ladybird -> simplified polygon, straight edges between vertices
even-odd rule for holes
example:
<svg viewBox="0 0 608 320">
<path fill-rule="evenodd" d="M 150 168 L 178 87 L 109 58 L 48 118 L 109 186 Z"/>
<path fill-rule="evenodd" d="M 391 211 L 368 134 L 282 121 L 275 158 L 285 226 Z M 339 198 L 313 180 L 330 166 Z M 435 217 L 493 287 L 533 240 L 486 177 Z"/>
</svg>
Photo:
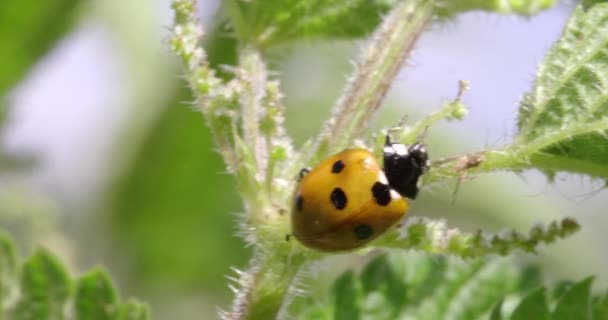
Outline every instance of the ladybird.
<svg viewBox="0 0 608 320">
<path fill-rule="evenodd" d="M 312 169 L 303 169 L 300 174 L 300 179 L 294 194 L 292 213 L 292 235 L 307 247 L 324 251 L 341 251 L 355 249 L 371 241 L 399 222 L 408 210 L 408 203 L 405 198 L 414 199 L 418 192 L 418 180 L 429 168 L 426 146 L 422 143 L 418 142 L 408 146 L 392 142 L 387 133 L 383 154 L 383 168 L 371 152 L 365 149 L 347 149 L 326 159 Z"/>
</svg>

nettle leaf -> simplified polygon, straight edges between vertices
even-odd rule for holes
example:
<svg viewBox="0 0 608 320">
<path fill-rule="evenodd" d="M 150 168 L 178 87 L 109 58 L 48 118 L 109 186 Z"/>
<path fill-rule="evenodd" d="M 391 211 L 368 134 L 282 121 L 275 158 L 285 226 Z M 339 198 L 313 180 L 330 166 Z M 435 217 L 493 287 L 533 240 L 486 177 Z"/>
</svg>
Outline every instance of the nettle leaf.
<svg viewBox="0 0 608 320">
<path fill-rule="evenodd" d="M 593 305 L 593 319 L 608 319 L 608 291 L 604 294 L 594 298 Z"/>
<path fill-rule="evenodd" d="M 591 292 L 592 276 L 579 282 L 560 282 L 551 290 L 538 286 L 540 278 L 525 276 L 526 269 L 519 269 L 506 259 L 477 259 L 465 260 L 443 255 L 433 255 L 421 252 L 407 252 L 392 251 L 377 257 L 368 263 L 359 274 L 349 270 L 336 279 L 327 299 L 319 291 L 301 299 L 309 304 L 299 305 L 295 315 L 297 319 L 488 319 L 496 320 L 505 319 L 515 320 L 524 319 L 546 320 L 575 319 L 608 319 L 608 293 L 592 296 Z M 511 302 L 520 300 L 515 306 Z"/>
<path fill-rule="evenodd" d="M 491 312 L 489 318 L 491 320 L 499 320 L 503 319 L 502 313 L 503 299 L 501 299 L 494 307 Z"/>
<path fill-rule="evenodd" d="M 476 10 L 490 11 L 505 14 L 513 14 L 513 13 L 527 16 L 535 14 L 544 9 L 548 9 L 554 5 L 556 1 L 554 0 L 513 0 L 499 1 L 473 0 L 453 1 L 445 0 L 443 1 L 437 1 L 438 5 L 436 11 L 439 16 L 446 16 L 453 15 L 460 12 Z"/>
<path fill-rule="evenodd" d="M 590 289 L 593 278 L 591 277 L 575 284 L 560 298 L 552 314 L 552 320 L 581 319 L 591 319 L 591 296 Z"/>
<path fill-rule="evenodd" d="M 554 289 L 550 290 L 551 294 L 546 294 L 547 288 L 538 288 L 534 290 L 522 299 L 512 312 L 508 319 L 512 320 L 525 319 L 549 319 L 553 320 L 570 319 L 607 319 L 608 297 L 604 295 L 593 297 L 591 294 L 591 285 L 594 278 L 590 277 L 573 284 L 569 282 L 558 283 Z"/>
<path fill-rule="evenodd" d="M 526 155 L 532 165 L 552 175 L 555 171 L 566 171 L 586 174 L 593 177 L 608 178 L 608 36 L 608 3 L 594 5 L 585 11 L 581 5 L 575 10 L 560 39 L 549 51 L 539 68 L 534 86 L 531 92 L 526 95 L 521 105 L 518 124 L 519 133 L 516 141 L 527 151 Z"/>
<path fill-rule="evenodd" d="M 44 249 L 38 249 L 30 258 L 25 261 L 21 271 L 21 279 L 20 283 L 21 289 L 20 299 L 15 310 L 15 318 L 20 319 L 63 319 L 64 315 L 64 309 L 71 290 L 71 285 L 70 280 L 65 269 L 57 258 Z"/>
<path fill-rule="evenodd" d="M 606 0 L 582 0 L 581 3 L 585 9 L 588 9 L 594 6 L 594 5 L 602 3 L 607 2 Z"/>
<path fill-rule="evenodd" d="M 515 291 L 519 284 L 519 276 L 515 268 L 503 259 L 484 260 L 486 259 L 464 260 L 453 257 L 414 252 L 392 251 L 374 258 L 358 275 L 350 270 L 337 279 L 330 294 L 332 298 L 323 300 L 331 302 L 314 303 L 298 314 L 298 319 L 472 319 L 489 315 L 498 303 L 505 295 Z M 333 309 L 333 314 L 326 312 Z"/>
<path fill-rule="evenodd" d="M 52 320 L 95 320 L 99 319 L 126 320 L 146 320 L 150 318 L 148 309 L 146 305 L 134 300 L 129 300 L 124 303 L 120 302 L 109 277 L 106 272 L 98 268 L 90 271 L 75 281 L 71 277 L 59 259 L 45 249 L 37 249 L 19 268 L 12 240 L 0 230 L 0 319 L 37 320 L 41 319 Z"/>
<path fill-rule="evenodd" d="M 510 319 L 513 320 L 524 320 L 533 318 L 539 320 L 550 319 L 549 315 L 549 311 L 546 300 L 545 293 L 545 288 L 540 288 L 535 290 L 528 295 L 521 301 L 517 307 L 513 312 Z"/>
<path fill-rule="evenodd" d="M 17 263 L 14 246 L 9 237 L 5 234 L 0 232 L 0 302 L 9 300 L 14 293 L 17 283 Z M 0 306 L 0 314 L 2 314 L 5 304 L 1 303 Z"/>
<path fill-rule="evenodd" d="M 137 301 L 131 300 L 118 307 L 116 315 L 114 319 L 117 320 L 144 320 L 149 319 L 149 313 L 147 305 L 141 303 Z"/>
<path fill-rule="evenodd" d="M 235 0 L 227 3 L 233 26 L 237 35 L 262 47 L 283 42 L 299 40 L 305 38 L 355 38 L 364 36 L 373 30 L 381 20 L 383 14 L 390 9 L 397 0 L 286 0 L 265 0 L 261 1 Z"/>
<path fill-rule="evenodd" d="M 105 272 L 100 269 L 94 269 L 81 277 L 78 281 L 75 304 L 77 319 L 82 320 L 98 320 L 113 319 L 118 308 L 117 301 L 118 299 L 114 288 L 109 278 Z"/>
</svg>

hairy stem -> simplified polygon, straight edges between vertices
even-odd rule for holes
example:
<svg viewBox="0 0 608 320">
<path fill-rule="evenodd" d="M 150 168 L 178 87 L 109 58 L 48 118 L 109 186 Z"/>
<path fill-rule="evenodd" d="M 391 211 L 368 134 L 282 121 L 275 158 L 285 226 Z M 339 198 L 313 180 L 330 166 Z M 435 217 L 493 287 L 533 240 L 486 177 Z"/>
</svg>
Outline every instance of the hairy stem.
<svg viewBox="0 0 608 320">
<path fill-rule="evenodd" d="M 268 161 L 268 155 L 266 146 L 266 142 L 260 131 L 260 123 L 264 107 L 263 100 L 266 96 L 267 68 L 263 61 L 260 53 L 252 47 L 247 47 L 240 50 L 239 63 L 239 67 L 237 70 L 237 76 L 240 86 L 239 102 L 240 106 L 240 114 L 243 145 L 244 151 L 250 156 L 249 169 L 246 174 L 253 185 L 251 192 L 253 194 L 260 194 L 260 200 L 265 196 L 265 189 L 262 188 L 263 181 L 266 174 L 266 165 Z M 259 206 L 265 206 L 265 201 L 256 204 Z"/>
<path fill-rule="evenodd" d="M 485 233 L 481 231 L 474 233 L 461 232 L 457 229 L 449 228 L 443 220 L 431 220 L 422 218 L 411 217 L 406 224 L 398 230 L 388 233 L 373 244 L 377 246 L 387 248 L 416 249 L 437 253 L 450 254 L 466 258 L 478 257 L 490 254 L 506 255 L 516 250 L 521 250 L 527 252 L 535 252 L 540 245 L 554 242 L 555 240 L 567 237 L 580 229 L 580 225 L 574 220 L 570 218 L 565 218 L 560 221 L 554 221 L 546 227 L 540 225 L 532 227 L 527 234 L 522 234 L 513 230 L 496 234 Z"/>
<path fill-rule="evenodd" d="M 224 319 L 275 319 L 281 310 L 289 301 L 296 289 L 294 282 L 295 277 L 305 263 L 315 260 L 318 255 L 307 255 L 293 247 L 291 243 L 285 242 L 279 245 L 278 251 L 257 249 L 251 262 L 250 270 L 240 273 L 237 282 L 241 287 L 237 292 L 233 305 L 232 312 L 223 314 Z M 291 252 L 290 254 L 284 255 L 276 252 Z M 300 247 L 294 243 L 295 247 Z"/>
<path fill-rule="evenodd" d="M 355 74 L 350 80 L 341 97 L 333 109 L 333 115 L 325 124 L 322 132 L 318 138 L 309 157 L 308 162 L 324 158 L 330 153 L 345 148 L 366 129 L 372 116 L 379 108 L 392 82 L 425 26 L 431 19 L 433 11 L 432 1 L 415 0 L 399 2 L 386 17 L 364 49 L 356 65 Z"/>
</svg>

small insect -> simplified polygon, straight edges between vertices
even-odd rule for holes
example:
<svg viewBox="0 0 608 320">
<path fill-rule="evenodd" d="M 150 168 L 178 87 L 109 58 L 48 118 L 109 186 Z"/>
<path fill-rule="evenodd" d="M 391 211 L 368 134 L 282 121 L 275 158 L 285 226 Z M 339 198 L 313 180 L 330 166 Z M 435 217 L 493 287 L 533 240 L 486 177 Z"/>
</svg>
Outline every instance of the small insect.
<svg viewBox="0 0 608 320">
<path fill-rule="evenodd" d="M 294 195 L 292 214 L 292 235 L 306 246 L 323 251 L 338 251 L 354 249 L 362 246 L 382 234 L 389 228 L 399 222 L 408 210 L 408 204 L 405 197 L 414 199 L 418 192 L 418 180 L 429 168 L 426 146 L 419 142 L 408 146 L 391 142 L 387 133 L 383 153 L 383 169 L 370 151 L 363 149 L 347 149 L 328 158 L 312 169 L 303 169 L 300 174 L 300 180 Z"/>
</svg>

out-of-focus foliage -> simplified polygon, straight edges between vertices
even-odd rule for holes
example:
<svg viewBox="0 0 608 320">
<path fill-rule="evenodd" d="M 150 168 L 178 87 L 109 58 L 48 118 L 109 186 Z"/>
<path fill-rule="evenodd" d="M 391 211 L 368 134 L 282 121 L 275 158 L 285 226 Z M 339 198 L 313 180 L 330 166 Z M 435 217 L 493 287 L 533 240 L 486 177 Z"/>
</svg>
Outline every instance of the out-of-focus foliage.
<svg viewBox="0 0 608 320">
<path fill-rule="evenodd" d="M 80 0 L 51 0 L 42 2 L 13 0 L 3 0 L 0 10 L 0 58 L 3 62 L 0 74 L 0 98 L 4 95 L 6 91 L 26 74 L 32 65 L 56 43 L 67 32 L 71 31 L 78 14 Z M 5 102 L 2 97 L 0 104 L 3 112 Z"/>
<path fill-rule="evenodd" d="M 286 42 L 294 42 L 301 39 L 360 38 L 371 32 L 380 21 L 383 15 L 389 11 L 397 1 L 393 0 L 354 1 L 344 0 L 292 0 L 288 1 L 274 0 L 257 1 L 235 0 L 231 0 L 223 2 L 229 13 L 233 27 L 237 37 L 244 42 L 251 42 L 260 47 L 266 47 Z M 515 13 L 525 15 L 531 15 L 554 5 L 555 0 L 531 0 L 493 1 L 479 0 L 457 1 L 440 1 L 434 1 L 436 14 L 440 16 L 451 16 L 465 11 L 482 10 L 510 14 Z"/>
<path fill-rule="evenodd" d="M 145 141 L 126 176 L 115 187 L 111 221 L 117 238 L 133 266 L 133 273 L 129 276 L 145 283 L 154 279 L 154 283 L 169 282 L 192 289 L 203 287 L 228 293 L 224 278 L 217 275 L 227 273 L 229 265 L 243 265 L 246 253 L 242 241 L 237 237 L 234 222 L 239 206 L 232 176 L 227 174 L 199 114 L 186 104 L 193 98 L 184 89 L 175 98 L 175 105 L 171 106 L 163 113 Z"/>
<path fill-rule="evenodd" d="M 231 0 L 224 2 L 231 16 L 231 21 L 236 33 L 242 40 L 252 42 L 261 47 L 278 44 L 284 42 L 292 42 L 305 38 L 356 38 L 361 37 L 372 31 L 381 19 L 382 15 L 388 11 L 396 1 L 392 0 L 375 0 L 371 1 L 359 0 L 354 1 L 332 0 L 311 0 L 301 1 L 297 0 L 283 1 L 253 1 Z"/>
<path fill-rule="evenodd" d="M 36 320 L 41 319 L 64 320 L 103 320 L 107 319 L 136 320 L 144 320 L 149 318 L 146 306 L 136 301 L 121 302 L 106 272 L 99 268 L 92 270 L 78 278 L 73 279 L 54 255 L 44 249 L 38 249 L 28 258 L 22 262 L 17 258 L 12 242 L 6 234 L 0 233 L 0 286 L 2 301 L 0 305 L 0 315 L 2 319 Z"/>
<path fill-rule="evenodd" d="M 13 0 L 4 0 L 0 7 L 0 61 L 2 61 L 0 68 L 0 124 L 4 123 L 7 113 L 7 91 L 15 85 L 45 53 L 53 47 L 67 32 L 71 31 L 75 21 L 78 16 L 80 0 L 53 0 L 40 2 Z M 9 155 L 0 149 L 0 170 L 22 169 L 31 165 L 31 159 Z"/>
<path fill-rule="evenodd" d="M 120 283 L 139 293 L 149 294 L 165 284 L 171 284 L 171 289 L 155 294 L 171 296 L 171 292 L 206 293 L 213 302 L 227 298 L 227 282 L 223 275 L 229 273 L 229 266 L 244 267 L 247 250 L 236 236 L 235 212 L 241 210 L 233 178 L 227 174 L 200 116 L 189 104 L 194 99 L 183 89 L 169 102 L 141 145 L 124 145 L 131 150 L 137 150 L 137 155 L 121 177 L 110 186 L 110 203 L 100 205 L 110 217 L 110 232 L 102 235 L 112 244 L 112 265 L 127 271 L 128 283 Z M 361 274 L 347 273 L 338 279 L 326 305 L 315 300 L 298 311 L 307 316 L 350 318 L 372 313 L 380 318 L 398 315 L 405 310 L 428 316 L 442 314 L 470 316 L 492 313 L 492 319 L 516 318 L 531 314 L 542 320 L 547 315 L 583 314 L 581 307 L 587 304 L 597 318 L 607 317 L 608 295 L 590 296 L 589 281 L 565 287 L 546 297 L 543 289 L 532 291 L 510 315 L 498 301 L 508 301 L 502 294 L 507 293 L 522 297 L 521 277 L 509 266 L 495 262 L 463 262 L 452 258 L 415 255 L 398 256 L 393 254 L 375 259 Z M 223 1 L 233 26 L 212 31 L 205 36 L 210 40 L 205 47 L 213 68 L 221 78 L 233 77 L 233 70 L 219 65 L 236 66 L 237 40 L 257 44 L 262 49 L 306 39 L 360 38 L 372 31 L 395 0 L 355 1 L 312 0 L 308 1 L 230 1 Z M 17 274 L 20 268 L 11 245 L 0 241 L 0 297 L 13 300 L 20 285 L 24 294 L 14 309 L 24 318 L 38 318 L 52 314 L 58 318 L 66 301 L 72 302 L 78 317 L 89 319 L 146 319 L 147 309 L 136 302 L 120 303 L 105 272 L 96 269 L 74 280 L 53 256 L 43 250 L 37 251 L 21 268 L 21 285 Z M 26 1 L 7 0 L 0 9 L 0 57 L 4 62 L 0 76 L 0 96 L 16 83 L 62 35 L 71 30 L 79 8 L 77 0 L 54 0 L 33 4 Z M 577 64 L 574 80 L 555 87 L 562 101 L 582 96 L 592 98 L 591 106 L 602 99 L 596 90 L 603 87 L 606 44 L 601 38 L 605 12 L 591 6 L 601 1 L 586 1 L 588 13 L 576 12 L 580 24 L 572 22 L 567 46 L 598 49 L 590 60 Z M 590 134 L 594 139 L 578 133 L 572 143 L 563 140 L 542 152 L 553 157 L 572 157 L 585 162 L 584 173 L 605 172 L 606 145 L 600 140 L 606 129 Z M 550 1 L 445 1 L 437 13 L 449 17 L 460 11 L 481 10 L 529 15 L 554 4 Z M 481 208 L 475 222 L 488 218 L 487 211 L 499 211 L 491 207 L 501 206 L 500 223 L 519 219 L 508 214 L 518 210 L 511 198 L 502 206 L 493 197 L 488 208 Z M 552 50 L 553 57 L 568 61 L 572 52 L 562 51 L 559 45 Z M 484 298 L 473 301 L 461 297 L 473 291 Z M 440 213 L 457 211 L 448 206 L 441 206 Z M 536 84 L 550 88 L 556 83 L 540 81 Z M 307 119 L 316 120 L 317 116 L 307 108 Z M 149 60 L 132 59 L 145 67 Z M 385 272 L 391 281 L 379 280 Z M 591 160 L 584 157 L 591 150 L 594 156 Z M 563 73 L 555 65 L 549 71 Z M 433 274 L 446 282 L 434 281 Z M 169 296 L 162 302 L 173 302 Z M 424 301 L 431 298 L 438 304 Z M 590 165 L 600 163 L 600 168 Z"/>
<path fill-rule="evenodd" d="M 317 294 L 306 297 L 308 301 L 306 308 L 299 312 L 299 316 L 304 319 L 475 319 L 489 313 L 496 303 L 507 295 L 523 288 L 523 274 L 506 259 L 487 259 L 462 260 L 458 258 L 422 253 L 405 253 L 396 251 L 380 255 L 367 264 L 359 274 L 349 271 L 341 275 L 334 283 L 330 292 L 326 293 L 328 297 L 321 297 Z M 526 287 L 539 279 L 527 279 Z"/>
<path fill-rule="evenodd" d="M 485 259 L 461 260 L 457 258 L 419 253 L 390 252 L 381 255 L 369 262 L 360 273 L 346 272 L 336 279 L 329 292 L 308 294 L 295 303 L 292 309 L 299 319 L 477 319 L 482 318 L 519 320 L 524 319 L 606 319 L 608 294 L 591 295 L 592 278 L 588 278 L 573 284 L 566 285 L 555 294 L 547 297 L 545 288 L 539 286 L 538 269 L 521 270 L 506 259 Z M 514 308 L 504 308 L 503 303 L 505 299 L 518 301 Z"/>
<path fill-rule="evenodd" d="M 236 234 L 235 219 L 241 207 L 233 177 L 228 174 L 201 116 L 191 105 L 193 98 L 185 86 L 172 99 L 144 139 L 135 158 L 122 178 L 113 186 L 110 199 L 111 226 L 116 238 L 113 242 L 119 242 L 132 265 L 134 283 L 143 283 L 137 291 L 145 295 L 148 291 L 168 282 L 179 288 L 207 291 L 222 300 L 227 300 L 229 291 L 224 277 L 218 276 L 227 274 L 230 266 L 244 265 L 247 253 L 242 240 Z M 211 63 L 216 66 L 235 63 L 236 43 L 234 38 L 226 35 L 219 27 L 211 34 L 207 44 Z M 232 75 L 228 72 L 221 75 L 228 78 Z"/>
</svg>

